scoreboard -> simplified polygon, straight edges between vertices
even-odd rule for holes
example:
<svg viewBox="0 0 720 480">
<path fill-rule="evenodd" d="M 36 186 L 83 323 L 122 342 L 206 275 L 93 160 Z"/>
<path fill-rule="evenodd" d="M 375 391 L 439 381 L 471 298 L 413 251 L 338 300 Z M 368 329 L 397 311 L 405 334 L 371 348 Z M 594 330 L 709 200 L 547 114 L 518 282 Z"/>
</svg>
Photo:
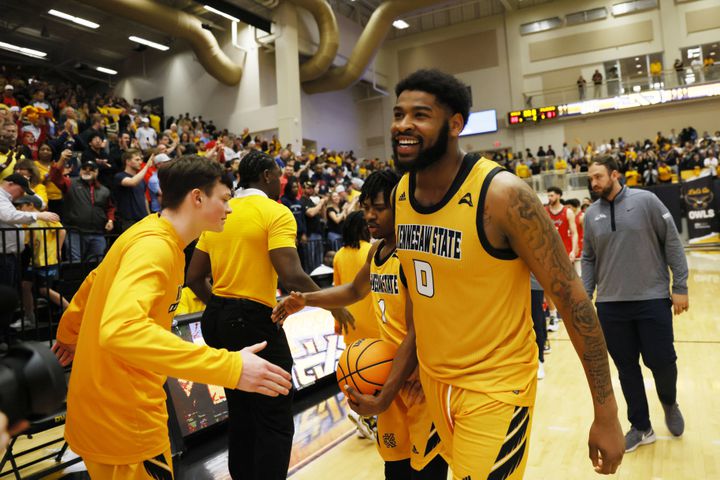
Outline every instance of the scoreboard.
<svg viewBox="0 0 720 480">
<path fill-rule="evenodd" d="M 508 121 L 510 125 L 516 125 L 528 122 L 538 122 L 557 118 L 558 114 L 558 106 L 543 106 L 545 107 L 525 109 L 518 111 L 513 111 L 508 114 Z"/>
<path fill-rule="evenodd" d="M 563 118 L 590 115 L 669 103 L 707 98 L 720 96 L 720 81 L 711 83 L 687 85 L 666 89 L 654 89 L 645 91 L 624 93 L 615 97 L 594 99 L 558 105 L 546 106 L 508 112 L 508 126 L 516 126 L 531 123 L 536 123 L 558 118 Z"/>
</svg>

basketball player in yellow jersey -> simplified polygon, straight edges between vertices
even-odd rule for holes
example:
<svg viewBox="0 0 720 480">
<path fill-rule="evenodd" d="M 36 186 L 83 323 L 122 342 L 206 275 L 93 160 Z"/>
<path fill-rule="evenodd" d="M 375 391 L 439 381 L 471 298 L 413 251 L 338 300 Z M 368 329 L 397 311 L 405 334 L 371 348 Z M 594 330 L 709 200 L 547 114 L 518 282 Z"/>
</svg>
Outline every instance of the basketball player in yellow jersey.
<svg viewBox="0 0 720 480">
<path fill-rule="evenodd" d="M 436 70 L 418 70 L 396 86 L 397 98 L 391 132 L 397 166 L 407 171 L 399 183 L 394 198 L 398 257 L 406 276 L 414 313 L 407 334 L 394 360 L 390 377 L 378 397 L 360 395 L 348 386 L 347 391 L 356 400 L 350 404 L 361 416 L 380 412 L 419 362 L 422 385 L 433 421 L 451 457 L 450 464 L 455 479 L 522 479 L 526 464 L 537 381 L 538 356 L 530 314 L 530 274 L 531 270 L 558 307 L 585 371 L 593 401 L 594 415 L 588 442 L 591 461 L 598 474 L 614 473 L 623 458 L 624 444 L 610 377 L 606 345 L 594 308 L 572 266 L 561 240 L 535 193 L 524 182 L 487 159 L 461 153 L 457 140 L 468 119 L 470 100 L 467 87 L 455 78 Z"/>
<path fill-rule="evenodd" d="M 316 292 L 302 293 L 294 292 L 275 307 L 273 314 L 273 321 L 282 322 L 290 314 L 299 311 L 307 305 L 328 308 L 334 308 L 351 304 L 364 298 L 371 299 L 375 312 L 375 321 L 379 326 L 381 339 L 399 346 L 407 334 L 406 321 L 406 312 L 411 315 L 412 309 L 406 301 L 406 283 L 395 250 L 394 216 L 390 198 L 398 179 L 394 171 L 384 170 L 372 173 L 364 183 L 359 197 L 372 237 L 381 241 L 373 245 L 362 268 L 355 276 L 353 282 Z M 447 463 L 441 454 L 442 444 L 430 417 L 420 389 L 416 388 L 417 382 L 409 382 L 400 394 L 396 396 L 387 409 L 377 417 L 378 450 L 385 463 L 385 480 L 414 479 L 447 480 Z"/>
<path fill-rule="evenodd" d="M 333 282 L 335 286 L 351 283 L 365 264 L 372 246 L 369 242 L 370 234 L 362 212 L 351 212 L 343 223 L 343 246 L 337 251 L 333 260 Z M 367 338 L 377 338 L 381 335 L 375 315 L 372 299 L 368 297 L 364 297 L 347 306 L 348 311 L 352 314 L 355 320 L 355 329 L 347 331 L 343 336 L 345 345 L 349 345 L 360 339 Z M 335 327 L 336 333 L 341 334 L 339 322 L 335 321 Z"/>
<path fill-rule="evenodd" d="M 102 262 L 83 283 L 60 321 L 54 350 L 62 365 L 74 362 L 69 388 L 65 436 L 72 449 L 82 457 L 92 479 L 172 479 L 172 469 L 164 382 L 170 376 L 273 396 L 287 395 L 291 386 L 289 373 L 255 355 L 265 344 L 258 344 L 239 352 L 230 352 L 184 341 L 169 331 L 180 297 L 184 271 L 184 248 L 204 230 L 221 231 L 228 212 L 229 187 L 221 182 L 223 171 L 219 164 L 190 155 L 170 162 L 158 170 L 163 196 L 163 211 L 140 221 L 118 238 Z"/>
</svg>

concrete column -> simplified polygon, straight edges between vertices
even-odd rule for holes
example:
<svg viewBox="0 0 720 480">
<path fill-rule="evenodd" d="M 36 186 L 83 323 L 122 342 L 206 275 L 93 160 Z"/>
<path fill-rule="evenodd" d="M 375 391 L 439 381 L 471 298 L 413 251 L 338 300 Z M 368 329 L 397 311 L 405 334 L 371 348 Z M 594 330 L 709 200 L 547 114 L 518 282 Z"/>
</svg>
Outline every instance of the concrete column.
<svg viewBox="0 0 720 480">
<path fill-rule="evenodd" d="M 278 137 L 283 144 L 291 143 L 294 151 L 299 151 L 302 143 L 301 89 L 300 84 L 297 10 L 290 2 L 282 2 L 279 7 L 275 10 L 274 21 L 282 30 L 275 42 L 275 53 L 276 69 Z"/>
<path fill-rule="evenodd" d="M 681 53 L 680 49 L 684 34 L 679 15 L 678 9 L 674 0 L 660 0 L 659 5 L 659 10 L 660 28 L 663 52 L 663 70 L 672 70 L 675 59 L 681 58 Z M 674 81 L 669 83 L 674 86 Z"/>
</svg>

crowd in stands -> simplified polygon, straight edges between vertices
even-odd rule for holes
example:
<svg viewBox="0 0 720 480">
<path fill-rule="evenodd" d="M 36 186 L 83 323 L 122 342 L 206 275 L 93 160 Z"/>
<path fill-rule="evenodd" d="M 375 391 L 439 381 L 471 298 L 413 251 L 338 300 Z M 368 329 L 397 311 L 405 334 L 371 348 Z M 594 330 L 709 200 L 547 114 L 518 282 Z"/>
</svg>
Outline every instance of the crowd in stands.
<svg viewBox="0 0 720 480">
<path fill-rule="evenodd" d="M 356 208 L 364 178 L 376 169 L 392 168 L 392 161 L 357 158 L 352 151 L 308 150 L 293 151 L 290 145 L 283 146 L 277 136 L 251 135 L 248 127 L 236 134 L 190 113 L 164 117 L 159 106 L 136 99 L 131 102 L 111 94 L 88 93 L 81 86 L 0 76 L 0 182 L 16 173 L 26 178 L 31 194 L 13 198 L 17 210 L 56 212 L 59 222 L 38 220 L 29 226 L 6 222 L 0 211 L 0 254 L 24 258 L 21 273 L 33 268 L 45 271 L 40 287 L 48 287 L 48 278 L 57 277 L 57 265 L 63 260 L 71 262 L 98 262 L 116 236 L 146 216 L 160 210 L 162 194 L 156 174 L 158 165 L 180 155 L 193 154 L 218 161 L 225 166 L 226 173 L 237 187 L 239 162 L 250 150 L 261 150 L 273 156 L 282 172 L 280 201 L 292 211 L 298 225 L 298 244 L 304 268 L 308 273 L 322 264 L 325 252 L 338 250 L 343 244 L 343 222 Z M 675 130 L 644 141 L 627 142 L 620 138 L 605 143 L 570 146 L 565 142 L 556 152 L 551 145 L 523 152 L 500 151 L 489 154 L 497 162 L 524 179 L 545 172 L 570 173 L 587 171 L 590 158 L 596 154 L 612 154 L 619 162 L 628 185 L 646 185 L 674 181 L 681 170 L 707 171 L 717 176 L 720 132 L 699 134 L 689 126 L 676 135 Z M 49 296 L 59 306 L 65 306 L 64 298 L 53 292 Z M 8 241 L 8 235 L 15 235 L 16 242 Z M 22 280 L 34 280 L 23 273 Z"/>
<path fill-rule="evenodd" d="M 293 151 L 290 145 L 283 146 L 276 137 L 251 136 L 247 127 L 237 135 L 189 113 L 164 118 L 159 107 L 136 99 L 131 102 L 111 94 L 89 94 L 81 86 L 0 76 L 0 181 L 5 186 L 14 184 L 5 179 L 19 173 L 26 180 L 31 193 L 12 199 L 18 210 L 56 212 L 60 222 L 37 221 L 30 225 L 13 223 L 0 213 L 0 255 L 23 258 L 23 280 L 28 269 L 58 265 L 61 261 L 96 262 L 101 259 L 115 237 L 147 215 L 159 211 L 162 197 L 156 172 L 159 165 L 180 155 L 193 154 L 216 160 L 225 166 L 226 173 L 237 187 L 239 161 L 251 150 L 261 150 L 273 156 L 282 171 L 280 201 L 292 211 L 298 223 L 298 243 L 304 268 L 309 272 L 322 264 L 324 250 L 338 250 L 342 245 L 343 222 L 355 208 L 364 178 L 374 170 L 388 167 L 388 163 L 375 159 L 357 159 L 352 151 L 312 150 Z M 4 281 L 18 285 L 20 277 Z M 17 242 L 9 242 L 9 236 L 16 236 Z M 58 305 L 65 305 L 65 299 L 58 299 Z"/>
<path fill-rule="evenodd" d="M 720 131 L 715 131 L 714 136 L 706 131 L 700 136 L 693 127 L 685 127 L 678 135 L 673 128 L 669 134 L 657 133 L 654 139 L 647 139 L 643 141 L 627 142 L 621 137 L 597 144 L 590 142 L 570 148 L 566 142 L 557 153 L 550 144 L 546 149 L 541 145 L 534 154 L 529 147 L 524 152 L 513 152 L 509 150 L 495 152 L 491 158 L 522 178 L 526 178 L 546 172 L 561 173 L 574 173 L 587 172 L 590 159 L 597 154 L 611 155 L 616 159 L 628 186 L 651 185 L 676 181 L 681 172 L 686 171 L 695 176 L 706 175 L 717 176 L 720 172 L 718 162 L 720 151 Z"/>
</svg>

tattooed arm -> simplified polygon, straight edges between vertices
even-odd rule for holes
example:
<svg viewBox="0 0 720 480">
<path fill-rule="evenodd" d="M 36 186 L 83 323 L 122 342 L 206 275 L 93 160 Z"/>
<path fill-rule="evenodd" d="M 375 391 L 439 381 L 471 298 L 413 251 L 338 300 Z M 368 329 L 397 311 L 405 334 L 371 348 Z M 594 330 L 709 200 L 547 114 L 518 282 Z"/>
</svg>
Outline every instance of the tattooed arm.
<svg viewBox="0 0 720 480">
<path fill-rule="evenodd" d="M 552 299 L 561 313 L 571 340 L 584 368 L 593 400 L 595 419 L 590 434 L 590 456 L 598 473 L 614 473 L 622 458 L 624 451 L 624 442 L 617 415 L 617 406 L 612 388 L 606 344 L 596 313 L 588 296 L 568 257 L 560 237 L 543 208 L 536 194 L 522 181 L 510 174 L 500 173 L 493 180 L 489 190 L 484 213 L 484 225 L 490 241 L 498 248 L 511 248 L 526 263 Z M 602 461 L 598 461 L 599 451 Z"/>
</svg>

